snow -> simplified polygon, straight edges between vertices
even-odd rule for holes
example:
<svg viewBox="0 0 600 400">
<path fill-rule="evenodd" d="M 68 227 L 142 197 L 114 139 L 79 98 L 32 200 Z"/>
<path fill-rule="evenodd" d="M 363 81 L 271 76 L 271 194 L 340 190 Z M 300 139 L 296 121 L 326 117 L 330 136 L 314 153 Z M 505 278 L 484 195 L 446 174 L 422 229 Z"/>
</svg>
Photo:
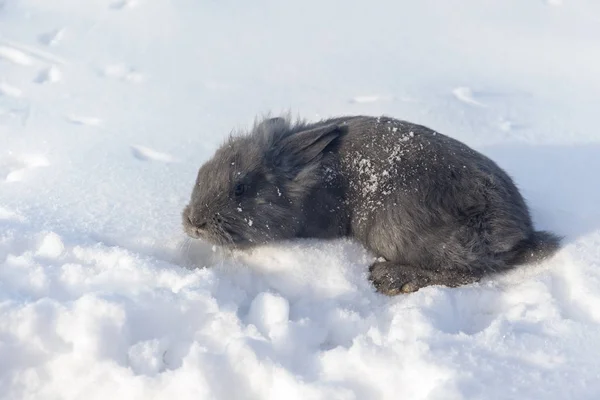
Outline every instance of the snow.
<svg viewBox="0 0 600 400">
<path fill-rule="evenodd" d="M 42 70 L 41 70 L 36 79 L 36 82 L 41 84 L 48 83 L 53 83 L 58 82 L 62 78 L 62 74 L 59 68 L 55 66 L 51 66 L 47 68 Z"/>
<path fill-rule="evenodd" d="M 600 134 L 596 126 L 600 87 L 600 3 L 593 0 L 479 2 L 400 1 L 350 2 L 291 1 L 217 2 L 150 0 L 0 0 L 0 391 L 2 399 L 209 399 L 596 399 L 600 390 L 600 194 Z M 460 289 L 432 287 L 391 299 L 375 293 L 366 276 L 373 257 L 353 242 L 304 240 L 267 246 L 232 256 L 185 238 L 179 220 L 199 167 L 232 130 L 250 126 L 256 114 L 286 111 L 311 119 L 343 114 L 389 115 L 423 124 L 463 141 L 493 158 L 513 176 L 531 206 L 536 226 L 565 235 L 565 247 L 550 261 Z"/>
<path fill-rule="evenodd" d="M 281 330 L 285 330 L 289 317 L 289 302 L 283 297 L 266 292 L 257 295 L 251 302 L 248 314 L 248 322 L 254 325 L 260 331 L 263 336 L 273 339 L 277 335 L 277 331 Z"/>
<path fill-rule="evenodd" d="M 22 65 L 26 66 L 27 65 L 31 65 L 32 61 L 29 56 L 18 50 L 11 47 L 0 46 L 0 58 L 13 63 Z"/>
<path fill-rule="evenodd" d="M 53 232 L 50 232 L 44 236 L 42 240 L 36 253 L 36 255 L 49 258 L 55 258 L 59 257 L 64 250 L 64 245 L 59 235 Z"/>
</svg>

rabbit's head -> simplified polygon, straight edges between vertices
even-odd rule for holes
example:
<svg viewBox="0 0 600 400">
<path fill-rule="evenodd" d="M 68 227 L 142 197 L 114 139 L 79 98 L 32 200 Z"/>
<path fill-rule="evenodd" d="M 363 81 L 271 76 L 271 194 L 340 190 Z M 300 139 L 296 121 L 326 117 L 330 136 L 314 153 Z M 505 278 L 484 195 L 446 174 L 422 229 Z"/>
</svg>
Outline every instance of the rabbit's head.
<svg viewBox="0 0 600 400">
<path fill-rule="evenodd" d="M 293 124 L 286 118 L 271 118 L 256 124 L 250 134 L 233 136 L 216 151 L 215 155 L 200 168 L 189 203 L 182 212 L 184 229 L 188 235 L 217 245 L 234 248 L 243 248 L 295 237 L 302 227 L 305 220 L 303 206 L 315 187 L 321 183 L 321 165 L 341 132 L 340 126 L 334 124 L 324 125 L 306 125 L 302 123 Z"/>
</svg>

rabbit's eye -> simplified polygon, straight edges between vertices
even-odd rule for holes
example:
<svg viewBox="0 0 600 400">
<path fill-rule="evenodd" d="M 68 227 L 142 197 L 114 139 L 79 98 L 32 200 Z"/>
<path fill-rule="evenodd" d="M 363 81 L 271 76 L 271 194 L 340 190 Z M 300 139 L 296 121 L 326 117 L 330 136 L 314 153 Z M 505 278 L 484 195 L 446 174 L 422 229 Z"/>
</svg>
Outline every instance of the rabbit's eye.
<svg viewBox="0 0 600 400">
<path fill-rule="evenodd" d="M 243 184 L 243 183 L 239 183 L 235 185 L 234 192 L 235 196 L 240 196 L 244 193 L 246 189 L 246 185 Z"/>
</svg>

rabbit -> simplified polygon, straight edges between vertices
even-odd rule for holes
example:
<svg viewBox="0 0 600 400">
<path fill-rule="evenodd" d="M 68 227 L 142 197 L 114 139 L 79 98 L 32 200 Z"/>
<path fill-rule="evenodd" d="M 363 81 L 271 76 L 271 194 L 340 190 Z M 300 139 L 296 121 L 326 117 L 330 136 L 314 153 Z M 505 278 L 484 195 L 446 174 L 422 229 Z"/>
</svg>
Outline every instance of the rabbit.
<svg viewBox="0 0 600 400">
<path fill-rule="evenodd" d="M 369 267 L 369 278 L 377 291 L 390 296 L 413 292 L 430 285 L 456 287 L 477 282 L 486 275 L 505 271 L 517 265 L 540 261 L 552 255 L 559 249 L 562 238 L 550 232 L 534 230 L 527 205 L 511 178 L 493 161 L 462 143 L 424 126 L 388 117 L 346 116 L 314 122 L 293 121 L 288 117 L 265 118 L 256 121 L 250 133 L 232 135 L 200 169 L 189 202 L 182 212 L 184 230 L 191 237 L 230 249 L 241 249 L 294 238 L 355 238 L 379 259 Z"/>
</svg>

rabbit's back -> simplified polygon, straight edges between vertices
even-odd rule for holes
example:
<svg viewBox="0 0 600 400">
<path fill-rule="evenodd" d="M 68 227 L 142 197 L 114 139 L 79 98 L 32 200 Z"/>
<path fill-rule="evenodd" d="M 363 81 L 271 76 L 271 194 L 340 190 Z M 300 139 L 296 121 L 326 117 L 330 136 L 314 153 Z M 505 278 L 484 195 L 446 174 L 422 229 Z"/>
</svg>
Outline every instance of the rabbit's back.
<svg viewBox="0 0 600 400">
<path fill-rule="evenodd" d="M 432 267 L 449 262 L 463 264 L 467 267 L 486 264 L 491 268 L 502 268 L 502 260 L 498 260 L 497 254 L 506 253 L 508 257 L 516 244 L 530 236 L 534 232 L 526 204 L 510 177 L 491 160 L 460 142 L 423 126 L 388 118 L 360 117 L 346 120 L 347 133 L 342 137 L 338 151 L 339 167 L 346 181 L 346 199 L 350 222 L 350 234 L 366 244 L 372 251 L 388 259 Z"/>
</svg>

